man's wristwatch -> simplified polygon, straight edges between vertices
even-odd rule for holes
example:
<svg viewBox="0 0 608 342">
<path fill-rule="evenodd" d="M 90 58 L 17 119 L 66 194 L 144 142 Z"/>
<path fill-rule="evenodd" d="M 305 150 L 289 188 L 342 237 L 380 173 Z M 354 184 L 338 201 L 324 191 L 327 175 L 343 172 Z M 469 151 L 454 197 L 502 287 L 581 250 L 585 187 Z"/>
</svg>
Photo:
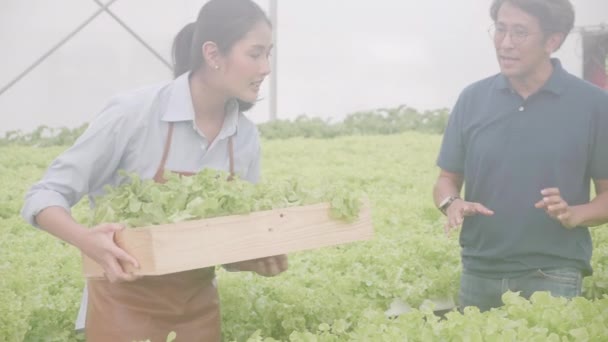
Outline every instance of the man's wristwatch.
<svg viewBox="0 0 608 342">
<path fill-rule="evenodd" d="M 448 208 L 456 199 L 460 199 L 460 197 L 456 195 L 451 195 L 442 200 L 438 207 L 438 208 L 444 215 L 448 215 L 447 214 L 446 212 Z"/>
</svg>

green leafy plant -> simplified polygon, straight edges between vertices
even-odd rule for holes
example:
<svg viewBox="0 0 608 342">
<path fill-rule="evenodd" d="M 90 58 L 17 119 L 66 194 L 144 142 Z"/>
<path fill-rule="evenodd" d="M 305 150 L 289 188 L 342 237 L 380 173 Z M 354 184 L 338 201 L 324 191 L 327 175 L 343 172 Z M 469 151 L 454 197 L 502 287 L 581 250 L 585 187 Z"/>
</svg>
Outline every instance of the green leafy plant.
<svg viewBox="0 0 608 342">
<path fill-rule="evenodd" d="M 106 194 L 97 198 L 90 225 L 96 225 L 103 222 L 120 222 L 132 227 L 137 227 L 229 215 L 246 214 L 255 211 L 268 210 L 324 202 L 329 202 L 331 207 L 331 217 L 346 221 L 352 221 L 358 217 L 361 201 L 354 192 L 349 191 L 347 187 L 328 187 L 329 190 L 312 192 L 304 190 L 295 179 L 275 180 L 255 185 L 237 178 L 228 182 L 228 173 L 209 169 L 205 169 L 192 177 L 184 177 L 169 173 L 165 175 L 167 183 L 157 183 L 152 180 L 142 180 L 135 174 L 120 173 L 130 181 L 119 187 L 106 187 Z"/>
<path fill-rule="evenodd" d="M 463 313 L 449 312 L 442 321 L 424 304 L 428 299 L 457 298 L 460 269 L 460 249 L 456 237 L 447 238 L 442 231 L 444 219 L 431 202 L 430 190 L 437 175 L 435 160 L 441 139 L 439 135 L 408 132 L 403 134 L 367 136 L 337 136 L 331 139 L 292 138 L 288 140 L 263 140 L 263 172 L 259 190 L 273 195 L 250 210 L 268 208 L 280 201 L 299 205 L 302 191 L 315 198 L 342 189 L 358 197 L 364 193 L 371 207 L 375 234 L 371 241 L 292 254 L 289 258 L 289 270 L 277 277 L 266 278 L 247 273 L 217 271 L 222 307 L 222 332 L 224 341 L 446 341 L 605 341 L 608 312 L 608 230 L 605 226 L 592 229 L 594 275 L 584 278 L 584 297 L 569 301 L 539 296 L 527 301 L 514 295 L 505 296 L 506 307 L 482 314 L 470 308 Z M 41 231 L 28 226 L 18 215 L 27 189 L 42 176 L 52 159 L 67 147 L 33 147 L 13 145 L 0 147 L 0 207 L 4 208 L 0 225 L 0 341 L 84 341 L 84 336 L 74 332 L 74 319 L 78 311 L 84 283 L 79 252 L 74 248 Z M 79 222 L 88 222 L 91 210 L 86 198 L 71 211 Z M 388 311 L 396 301 L 412 309 L 397 316 Z M 151 191 L 143 181 L 138 186 L 142 195 Z"/>
</svg>

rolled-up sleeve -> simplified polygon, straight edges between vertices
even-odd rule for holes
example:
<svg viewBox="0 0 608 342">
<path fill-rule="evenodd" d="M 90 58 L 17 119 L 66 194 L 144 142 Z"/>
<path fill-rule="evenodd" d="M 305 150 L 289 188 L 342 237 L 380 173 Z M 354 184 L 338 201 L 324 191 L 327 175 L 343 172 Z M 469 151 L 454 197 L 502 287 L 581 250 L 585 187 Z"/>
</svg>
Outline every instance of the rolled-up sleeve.
<svg viewBox="0 0 608 342">
<path fill-rule="evenodd" d="M 466 147 L 462 137 L 462 118 L 465 113 L 465 102 L 466 90 L 460 96 L 455 106 L 450 115 L 446 129 L 443 138 L 439 155 L 437 161 L 437 165 L 442 169 L 450 172 L 462 174 L 464 173 L 465 165 Z"/>
<path fill-rule="evenodd" d="M 592 145 L 590 168 L 590 176 L 596 180 L 601 180 L 608 179 L 608 96 L 603 96 L 598 107 L 596 114 L 596 119 L 593 124 Z"/>
<path fill-rule="evenodd" d="M 83 134 L 73 145 L 54 160 L 41 180 L 32 186 L 26 194 L 21 214 L 27 222 L 36 227 L 36 216 L 44 209 L 55 206 L 62 207 L 68 211 L 84 196 L 92 190 L 102 187 L 112 176 L 118 167 L 128 140 L 126 116 L 118 103 L 110 103 L 97 117 Z"/>
</svg>

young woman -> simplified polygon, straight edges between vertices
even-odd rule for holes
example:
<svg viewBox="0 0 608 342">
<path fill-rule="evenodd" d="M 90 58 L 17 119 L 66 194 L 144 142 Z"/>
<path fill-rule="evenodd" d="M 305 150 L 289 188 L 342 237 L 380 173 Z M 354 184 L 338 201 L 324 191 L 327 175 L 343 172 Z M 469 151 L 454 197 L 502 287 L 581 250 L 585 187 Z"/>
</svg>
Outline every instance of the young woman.
<svg viewBox="0 0 608 342">
<path fill-rule="evenodd" d="M 75 221 L 70 214 L 70 208 L 87 194 L 91 199 L 103 193 L 104 185 L 116 186 L 128 180 L 117 172 L 121 169 L 161 183 L 165 172 L 177 172 L 189 176 L 205 168 L 224 170 L 255 183 L 259 178 L 260 146 L 257 128 L 242 113 L 256 101 L 261 83 L 270 72 L 268 59 L 272 46 L 271 23 L 261 8 L 250 0 L 211 0 L 203 6 L 195 23 L 188 24 L 174 40 L 175 80 L 168 83 L 148 87 L 115 97 L 74 144 L 53 162 L 40 182 L 36 183 L 27 194 L 22 214 L 30 223 L 75 246 L 102 266 L 106 279 L 89 279 L 85 290 L 86 320 L 86 341 L 126 341 L 141 340 L 164 341 L 170 331 L 176 331 L 178 341 L 219 341 L 221 337 L 219 301 L 214 279 L 214 268 L 201 269 L 155 277 L 138 277 L 124 271 L 119 262 L 130 263 L 138 267 L 137 261 L 116 245 L 113 236 L 122 226 L 110 223 L 88 228 Z M 231 270 L 252 271 L 265 276 L 273 276 L 287 269 L 287 260 L 285 255 L 231 264 Z"/>
</svg>

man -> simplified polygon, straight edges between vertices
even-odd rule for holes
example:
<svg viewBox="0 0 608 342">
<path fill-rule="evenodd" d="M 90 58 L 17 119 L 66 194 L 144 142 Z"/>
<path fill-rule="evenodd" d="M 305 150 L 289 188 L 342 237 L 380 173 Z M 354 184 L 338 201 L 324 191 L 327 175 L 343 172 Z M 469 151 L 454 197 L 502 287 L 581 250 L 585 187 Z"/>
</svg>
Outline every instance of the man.
<svg viewBox="0 0 608 342">
<path fill-rule="evenodd" d="M 491 31 L 500 70 L 499 74 L 472 84 L 463 91 L 451 114 L 437 163 L 441 170 L 434 189 L 434 202 L 447 216 L 446 232 L 462 225 L 461 238 L 463 271 L 461 279 L 460 307 L 477 306 L 483 311 L 502 305 L 501 295 L 508 290 L 518 291 L 527 298 L 535 291 L 550 291 L 553 295 L 570 298 L 580 295 L 582 277 L 592 273 L 590 262 L 592 246 L 588 227 L 608 222 L 608 94 L 596 87 L 567 73 L 559 61 L 550 57 L 561 45 L 573 26 L 574 10 L 569 0 L 494 0 L 491 6 L 491 16 L 494 21 Z M 597 196 L 590 202 L 590 181 L 595 185 Z M 458 197 L 464 183 L 466 187 L 464 199 Z"/>
</svg>

